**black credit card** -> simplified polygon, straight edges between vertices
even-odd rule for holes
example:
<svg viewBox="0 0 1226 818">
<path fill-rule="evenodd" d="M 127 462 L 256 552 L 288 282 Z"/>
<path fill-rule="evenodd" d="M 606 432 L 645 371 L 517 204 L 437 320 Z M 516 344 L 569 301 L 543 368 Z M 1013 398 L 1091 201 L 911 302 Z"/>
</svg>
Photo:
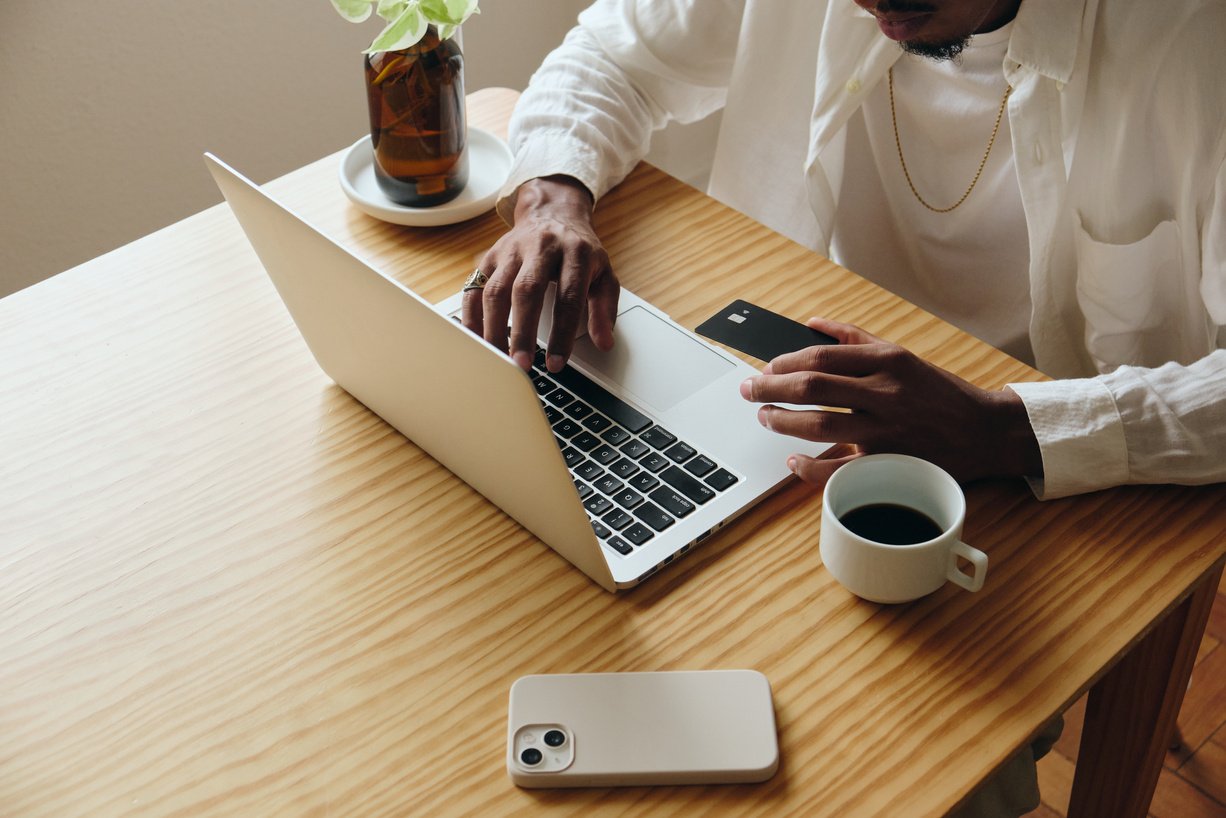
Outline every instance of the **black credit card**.
<svg viewBox="0 0 1226 818">
<path fill-rule="evenodd" d="M 708 338 L 767 362 L 778 356 L 816 345 L 837 344 L 836 339 L 794 320 L 742 300 L 737 300 L 698 326 L 696 332 Z"/>
</svg>

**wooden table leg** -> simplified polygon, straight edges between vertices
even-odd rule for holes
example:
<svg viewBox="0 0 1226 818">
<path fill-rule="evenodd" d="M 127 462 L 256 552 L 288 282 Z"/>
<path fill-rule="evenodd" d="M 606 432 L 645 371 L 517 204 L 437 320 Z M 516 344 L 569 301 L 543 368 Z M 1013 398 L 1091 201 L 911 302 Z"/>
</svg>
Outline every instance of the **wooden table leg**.
<svg viewBox="0 0 1226 818">
<path fill-rule="evenodd" d="M 1069 818 L 1143 818 L 1147 814 L 1222 573 L 1221 562 L 1204 577 L 1188 597 L 1135 646 L 1090 690 L 1068 813 Z"/>
</svg>

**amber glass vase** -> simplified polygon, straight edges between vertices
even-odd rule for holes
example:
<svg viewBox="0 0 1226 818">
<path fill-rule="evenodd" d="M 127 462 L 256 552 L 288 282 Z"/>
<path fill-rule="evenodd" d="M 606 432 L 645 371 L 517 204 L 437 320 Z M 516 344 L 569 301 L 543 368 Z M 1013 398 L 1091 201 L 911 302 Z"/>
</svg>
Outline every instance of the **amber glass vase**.
<svg viewBox="0 0 1226 818">
<path fill-rule="evenodd" d="M 393 202 L 412 207 L 430 207 L 452 200 L 464 190 L 468 177 L 462 50 L 452 37 L 441 41 L 432 25 L 421 41 L 406 49 L 365 55 L 365 71 L 376 179 L 381 189 Z"/>
</svg>

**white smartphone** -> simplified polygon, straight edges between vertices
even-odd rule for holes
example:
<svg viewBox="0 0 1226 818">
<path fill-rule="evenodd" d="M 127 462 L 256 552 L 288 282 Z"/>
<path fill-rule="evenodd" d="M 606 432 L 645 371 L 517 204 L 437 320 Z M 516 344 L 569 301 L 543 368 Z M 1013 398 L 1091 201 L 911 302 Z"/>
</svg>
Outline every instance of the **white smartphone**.
<svg viewBox="0 0 1226 818">
<path fill-rule="evenodd" d="M 509 775 L 517 786 L 531 788 L 763 782 L 777 771 L 779 754 L 771 690 L 765 675 L 751 669 L 665 672 L 531 675 L 516 680 L 510 692 L 506 764 Z"/>
</svg>

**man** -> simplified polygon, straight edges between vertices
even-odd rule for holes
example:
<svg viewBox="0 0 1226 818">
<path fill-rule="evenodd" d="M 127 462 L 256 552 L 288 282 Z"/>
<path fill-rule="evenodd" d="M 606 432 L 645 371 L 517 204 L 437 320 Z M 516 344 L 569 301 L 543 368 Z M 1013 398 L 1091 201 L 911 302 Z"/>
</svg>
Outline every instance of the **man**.
<svg viewBox="0 0 1226 818">
<path fill-rule="evenodd" d="M 535 75 L 513 118 L 511 136 L 517 157 L 500 211 L 513 225 L 478 268 L 489 283 L 466 296 L 464 322 L 527 367 L 546 284 L 560 284 L 547 366 L 561 368 L 587 305 L 586 329 L 598 347 L 610 346 L 618 285 L 589 218 L 595 201 L 628 172 L 645 152 L 651 131 L 671 119 L 689 121 L 725 109 L 709 189 L 714 196 L 1063 380 L 985 392 L 853 327 L 815 319 L 812 325 L 841 339 L 842 345 L 781 357 L 741 388 L 748 399 L 764 403 L 760 421 L 780 433 L 926 457 L 964 480 L 987 476 L 1027 476 L 1039 497 L 1050 498 L 1130 482 L 1207 483 L 1226 479 L 1226 285 L 1226 97 L 1217 84 L 1226 71 L 1226 6 L 1213 0 L 836 0 L 784 3 L 761 0 L 600 0 Z M 788 462 L 799 476 L 819 486 L 843 460 L 814 461 L 799 455 Z M 786 412 L 773 402 L 847 406 L 854 413 Z"/>
<path fill-rule="evenodd" d="M 582 323 L 598 348 L 610 347 L 619 285 L 590 222 L 594 203 L 643 157 L 652 131 L 672 119 L 690 121 L 724 108 L 709 193 L 1062 380 L 983 391 L 858 328 L 819 318 L 809 322 L 842 342 L 780 357 L 742 385 L 742 396 L 764 404 L 758 419 L 774 431 L 808 439 L 853 444 L 858 452 L 895 451 L 926 457 L 964 480 L 987 476 L 1026 476 L 1041 499 L 1131 482 L 1208 483 L 1226 479 L 1226 128 L 1226 48 L 1226 5 L 1216 0 L 859 0 L 599 0 L 536 74 L 513 116 L 510 136 L 517 158 L 498 210 L 513 227 L 484 257 L 464 302 L 464 324 L 529 367 L 546 285 L 559 284 L 547 364 L 554 372 L 563 366 Z M 1047 734 L 972 798 L 963 814 L 1012 816 L 1038 805 L 1033 763 L 1055 737 Z M 792 457 L 788 466 L 817 487 L 844 461 Z M 844 406 L 855 412 L 787 411 L 771 403 Z"/>
</svg>

